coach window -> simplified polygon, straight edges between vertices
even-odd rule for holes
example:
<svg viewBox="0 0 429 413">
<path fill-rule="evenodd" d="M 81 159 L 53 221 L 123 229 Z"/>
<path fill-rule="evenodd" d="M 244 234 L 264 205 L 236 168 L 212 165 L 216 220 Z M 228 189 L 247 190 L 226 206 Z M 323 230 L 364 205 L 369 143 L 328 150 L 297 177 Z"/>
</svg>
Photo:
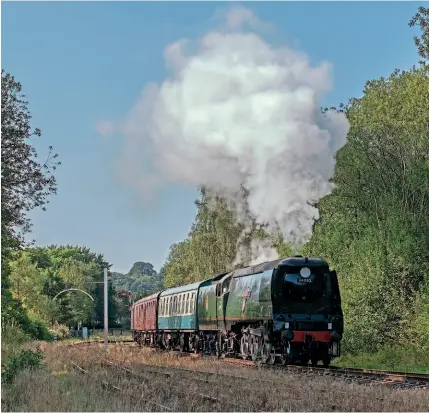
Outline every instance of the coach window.
<svg viewBox="0 0 429 413">
<path fill-rule="evenodd" d="M 189 312 L 189 293 L 186 294 L 185 307 L 185 314 L 188 314 Z"/>
</svg>

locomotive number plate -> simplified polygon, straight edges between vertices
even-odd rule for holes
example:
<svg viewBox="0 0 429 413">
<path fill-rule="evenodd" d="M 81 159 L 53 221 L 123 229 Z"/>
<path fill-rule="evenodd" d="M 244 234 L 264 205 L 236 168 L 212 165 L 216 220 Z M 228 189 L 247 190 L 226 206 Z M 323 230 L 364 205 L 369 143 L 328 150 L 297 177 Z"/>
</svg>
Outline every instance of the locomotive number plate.
<svg viewBox="0 0 429 413">
<path fill-rule="evenodd" d="M 301 278 L 297 279 L 297 282 L 300 283 L 311 283 L 312 281 L 311 279 L 307 278 Z"/>
</svg>

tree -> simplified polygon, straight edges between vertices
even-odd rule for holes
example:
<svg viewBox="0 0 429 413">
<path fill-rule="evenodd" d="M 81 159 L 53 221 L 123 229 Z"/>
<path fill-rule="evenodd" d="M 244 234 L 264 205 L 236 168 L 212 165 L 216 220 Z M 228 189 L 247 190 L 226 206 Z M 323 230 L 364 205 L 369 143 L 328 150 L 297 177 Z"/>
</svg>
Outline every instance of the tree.
<svg viewBox="0 0 429 413">
<path fill-rule="evenodd" d="M 111 277 L 112 283 L 119 294 L 125 294 L 130 292 L 137 297 L 147 296 L 162 289 L 163 285 L 163 274 L 157 274 L 151 263 L 145 262 L 135 262 L 127 274 L 117 273 L 119 272 L 112 272 Z"/>
<path fill-rule="evenodd" d="M 346 145 L 338 151 L 333 179 L 335 187 L 332 193 L 319 201 L 320 218 L 313 227 L 313 236 L 305 248 L 307 253 L 313 253 L 327 258 L 339 272 L 347 328 L 346 343 L 349 350 L 356 351 L 365 350 L 372 351 L 373 347 L 385 343 L 412 342 L 424 348 L 424 335 L 416 324 L 416 320 L 428 320 L 419 314 L 421 308 L 425 308 L 428 299 L 425 287 L 429 281 L 429 138 L 429 78 L 424 63 L 420 68 L 407 71 L 396 70 L 390 77 L 367 82 L 362 99 L 352 98 L 344 110 L 351 124 Z M 420 57 L 426 57 L 427 35 L 418 43 Z M 416 21 L 420 21 L 422 26 L 426 27 L 421 15 Z M 420 9 L 420 13 L 425 13 L 427 23 L 427 10 Z"/>
<path fill-rule="evenodd" d="M 264 225 L 258 225 L 246 205 L 247 191 L 242 187 L 240 195 L 244 207 L 240 211 L 240 217 L 237 216 L 237 209 L 234 203 L 221 195 L 203 186 L 200 190 L 200 199 L 196 200 L 197 210 L 195 219 L 187 239 L 171 246 L 169 255 L 163 268 L 165 275 L 164 283 L 166 287 L 170 287 L 203 280 L 218 274 L 251 264 L 253 258 L 252 253 L 252 248 L 255 244 L 270 248 L 274 248 L 283 256 L 289 255 L 297 248 L 286 242 L 280 234 L 269 234 Z"/>
<path fill-rule="evenodd" d="M 103 280 L 104 268 L 110 267 L 101 254 L 95 254 L 86 247 L 68 246 L 56 246 L 29 248 L 23 251 L 16 260 L 11 262 L 11 272 L 12 292 L 15 298 L 20 300 L 30 315 L 48 324 L 65 324 L 71 327 L 81 322 L 87 325 L 102 325 L 104 317 L 104 284 L 96 284 Z M 109 312 L 109 324 L 115 325 L 117 317 L 117 308 L 116 292 L 114 286 L 109 282 L 108 296 Z M 94 298 L 95 302 L 85 295 L 78 292 L 63 293 L 54 300 L 58 293 L 69 288 L 78 288 L 88 293 Z"/>
<path fill-rule="evenodd" d="M 47 337 L 47 331 L 34 323 L 28 317 L 19 301 L 13 298 L 9 288 L 10 262 L 13 252 L 19 249 L 23 243 L 22 234 L 30 230 L 30 222 L 26 212 L 36 207 L 43 207 L 48 201 L 48 196 L 56 192 L 56 184 L 53 172 L 59 164 L 56 160 L 58 154 L 53 154 L 51 146 L 46 161 L 41 164 L 37 162 L 37 152 L 28 141 L 41 134 L 39 129 L 32 130 L 30 124 L 31 116 L 28 109 L 28 104 L 21 93 L 22 87 L 11 75 L 2 70 L 1 137 L 2 184 L 1 189 L 1 235 L 2 239 L 1 246 L 2 269 L 1 273 L 2 293 L 2 330 L 8 326 L 19 325 L 27 333 L 38 338 Z"/>
<path fill-rule="evenodd" d="M 1 152 L 2 168 L 2 182 L 1 189 L 2 201 L 1 205 L 2 223 L 10 235 L 15 235 L 16 227 L 27 232 L 30 228 L 30 221 L 26 214 L 30 210 L 36 207 L 43 207 L 48 201 L 48 196 L 56 193 L 56 183 L 53 172 L 59 164 L 56 160 L 58 154 L 53 154 L 50 146 L 47 158 L 43 163 L 38 163 L 36 150 L 27 142 L 36 136 L 41 136 L 41 131 L 37 129 L 32 130 L 30 123 L 31 117 L 28 108 L 28 102 L 24 100 L 25 96 L 21 94 L 22 87 L 20 83 L 15 81 L 14 77 L 2 70 L 2 122 Z"/>
<path fill-rule="evenodd" d="M 417 25 L 419 26 L 422 32 L 421 38 L 415 36 L 414 41 L 418 51 L 419 56 L 425 60 L 419 62 L 423 65 L 428 64 L 429 58 L 429 8 L 419 7 L 418 12 L 410 21 L 409 24 L 410 27 Z"/>
<path fill-rule="evenodd" d="M 128 275 L 139 276 L 154 276 L 156 275 L 156 271 L 154 269 L 152 264 L 150 263 L 138 261 L 134 263 L 132 267 L 128 273 Z"/>
</svg>

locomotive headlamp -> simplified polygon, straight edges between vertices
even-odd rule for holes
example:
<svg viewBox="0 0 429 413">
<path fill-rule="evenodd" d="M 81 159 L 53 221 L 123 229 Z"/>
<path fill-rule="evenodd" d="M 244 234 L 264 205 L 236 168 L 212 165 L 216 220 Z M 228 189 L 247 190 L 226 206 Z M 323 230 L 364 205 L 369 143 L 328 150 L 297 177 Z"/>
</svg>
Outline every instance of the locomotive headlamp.
<svg viewBox="0 0 429 413">
<path fill-rule="evenodd" d="M 341 341 L 342 337 L 342 334 L 341 333 L 337 331 L 333 331 L 332 334 L 332 338 L 333 340 L 338 342 Z"/>
<path fill-rule="evenodd" d="M 328 330 L 332 330 L 332 322 L 328 322 Z"/>
<path fill-rule="evenodd" d="M 289 330 L 285 330 L 284 333 L 283 337 L 288 341 L 289 341 L 293 340 L 294 336 L 294 335 L 293 331 L 288 329 Z"/>
<path fill-rule="evenodd" d="M 285 329 L 289 329 L 290 325 L 290 323 L 289 322 L 285 322 Z"/>
</svg>

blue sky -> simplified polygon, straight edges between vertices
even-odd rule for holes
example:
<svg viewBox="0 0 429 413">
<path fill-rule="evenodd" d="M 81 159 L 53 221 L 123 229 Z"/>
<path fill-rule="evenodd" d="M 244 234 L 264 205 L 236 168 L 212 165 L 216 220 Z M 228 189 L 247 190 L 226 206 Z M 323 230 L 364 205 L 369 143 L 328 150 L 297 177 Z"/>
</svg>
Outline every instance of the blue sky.
<svg viewBox="0 0 429 413">
<path fill-rule="evenodd" d="M 40 245 L 53 244 L 80 244 L 104 254 L 115 270 L 126 272 L 136 260 L 150 261 L 158 270 L 166 258 L 170 245 L 186 237 L 195 214 L 194 200 L 198 194 L 194 189 L 171 185 L 160 190 L 154 204 L 145 204 L 133 188 L 125 186 L 118 178 L 114 166 L 123 143 L 121 136 L 102 137 L 97 133 L 96 123 L 104 119 L 121 120 L 127 115 L 148 82 L 161 82 L 167 74 L 162 54 L 165 46 L 183 37 L 198 38 L 217 23 L 212 19 L 216 11 L 229 6 L 225 3 L 72 2 L 64 3 L 2 2 L 2 68 L 14 75 L 22 84 L 30 104 L 34 127 L 40 127 L 43 133 L 36 146 L 42 154 L 51 144 L 59 154 L 62 165 L 57 173 L 58 195 L 52 198 L 47 211 L 32 211 L 34 227 L 31 236 Z M 260 19 L 277 27 L 275 42 L 291 44 L 309 54 L 315 63 L 326 60 L 333 64 L 333 90 L 326 96 L 325 105 L 336 105 L 360 94 L 366 80 L 388 75 L 396 68 L 407 69 L 418 61 L 412 38 L 416 31 L 406 25 L 421 3 L 408 2 L 254 3 L 240 3 L 251 9 Z"/>
</svg>

